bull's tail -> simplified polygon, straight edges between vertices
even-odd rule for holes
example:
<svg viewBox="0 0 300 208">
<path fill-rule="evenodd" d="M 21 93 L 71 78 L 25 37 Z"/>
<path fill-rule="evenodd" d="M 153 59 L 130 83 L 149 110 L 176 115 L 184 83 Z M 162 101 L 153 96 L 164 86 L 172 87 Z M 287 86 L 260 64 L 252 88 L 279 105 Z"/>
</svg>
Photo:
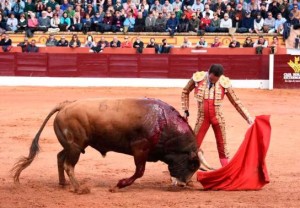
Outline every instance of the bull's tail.
<svg viewBox="0 0 300 208">
<path fill-rule="evenodd" d="M 53 114 L 54 114 L 64 108 L 67 104 L 71 103 L 71 101 L 66 101 L 59 104 L 54 108 L 51 111 L 45 119 L 42 125 L 34 138 L 30 147 L 30 149 L 28 157 L 23 157 L 16 162 L 13 167 L 11 171 L 12 171 L 14 180 L 15 182 L 19 182 L 19 177 L 22 171 L 30 165 L 38 153 L 39 151 L 39 144 L 38 144 L 40 136 L 46 124 Z"/>
</svg>

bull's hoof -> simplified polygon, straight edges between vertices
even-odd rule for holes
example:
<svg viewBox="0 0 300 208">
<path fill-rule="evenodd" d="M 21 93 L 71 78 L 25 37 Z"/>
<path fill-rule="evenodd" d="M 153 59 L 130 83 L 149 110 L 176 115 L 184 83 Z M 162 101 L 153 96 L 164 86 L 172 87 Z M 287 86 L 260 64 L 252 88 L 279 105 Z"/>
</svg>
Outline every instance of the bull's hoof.
<svg viewBox="0 0 300 208">
<path fill-rule="evenodd" d="M 108 190 L 112 193 L 114 193 L 118 192 L 119 188 L 118 186 L 113 186 L 115 187 L 112 187 Z"/>
<path fill-rule="evenodd" d="M 188 181 L 190 182 L 187 182 L 186 186 L 191 187 L 191 188 L 195 187 L 194 182 L 192 181 Z"/>
<path fill-rule="evenodd" d="M 66 181 L 62 181 L 58 183 L 60 184 L 59 185 L 63 187 L 68 185 L 70 184 Z"/>
</svg>

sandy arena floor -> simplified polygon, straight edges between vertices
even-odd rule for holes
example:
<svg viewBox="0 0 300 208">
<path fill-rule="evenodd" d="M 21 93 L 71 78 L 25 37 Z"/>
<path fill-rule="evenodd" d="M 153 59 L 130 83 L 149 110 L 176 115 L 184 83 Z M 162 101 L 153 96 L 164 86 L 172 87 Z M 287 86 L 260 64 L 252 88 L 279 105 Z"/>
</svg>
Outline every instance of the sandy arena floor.
<svg viewBox="0 0 300 208">
<path fill-rule="evenodd" d="M 82 154 L 74 172 L 82 185 L 91 188 L 91 193 L 86 195 L 77 195 L 69 191 L 69 187 L 62 188 L 58 185 L 57 162 L 56 155 L 61 149 L 53 130 L 53 117 L 43 131 L 40 141 L 41 151 L 31 166 L 24 170 L 21 176 L 21 185 L 14 185 L 9 171 L 16 160 L 21 156 L 27 156 L 29 147 L 33 138 L 45 117 L 56 104 L 62 101 L 96 97 L 133 97 L 140 98 L 145 96 L 158 98 L 180 109 L 180 101 L 181 89 L 176 88 L 56 88 L 20 87 L 0 87 L 0 187 L 0 208 L 33 207 L 126 207 L 130 208 L 137 207 L 170 207 L 174 208 L 195 207 L 300 207 L 300 133 L 299 129 L 300 117 L 299 105 L 300 101 L 300 90 L 256 90 L 236 89 L 237 94 L 252 115 L 271 114 L 272 133 L 271 142 L 267 157 L 267 164 L 270 176 L 271 182 L 259 191 L 235 191 L 231 192 L 217 191 L 203 191 L 200 183 L 196 182 L 196 188 L 171 189 L 167 165 L 161 162 L 153 163 L 147 163 L 145 175 L 131 186 L 114 193 L 108 191 L 110 187 L 115 185 L 119 179 L 132 175 L 134 170 L 133 158 L 129 156 L 110 152 L 103 159 L 98 152 L 91 148 L 86 148 L 86 154 Z M 226 99 L 224 103 L 224 113 L 227 120 L 227 131 L 231 157 L 235 153 L 241 142 L 248 127 L 247 124 Z M 215 141 L 211 128 L 203 144 L 206 157 L 213 166 L 219 167 Z M 191 98 L 191 111 L 190 124 L 194 126 L 196 108 L 195 101 Z"/>
</svg>

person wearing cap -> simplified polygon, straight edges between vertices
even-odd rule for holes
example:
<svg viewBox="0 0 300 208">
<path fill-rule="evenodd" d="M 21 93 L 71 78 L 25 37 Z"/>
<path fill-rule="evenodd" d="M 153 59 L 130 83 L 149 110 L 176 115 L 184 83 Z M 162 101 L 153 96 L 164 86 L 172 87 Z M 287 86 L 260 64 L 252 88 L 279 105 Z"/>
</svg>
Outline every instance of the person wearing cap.
<svg viewBox="0 0 300 208">
<path fill-rule="evenodd" d="M 48 18 L 47 13 L 46 11 L 42 11 L 42 16 L 38 18 L 38 24 L 39 22 L 38 29 L 40 31 L 47 32 L 51 25 L 50 23 L 50 19 Z"/>
<path fill-rule="evenodd" d="M 245 16 L 242 20 L 241 24 L 241 28 L 240 26 L 236 31 L 238 33 L 252 33 L 254 29 L 254 20 L 251 16 L 251 12 L 250 11 L 246 11 Z"/>
<path fill-rule="evenodd" d="M 194 90 L 194 96 L 197 101 L 197 118 L 194 130 L 196 137 L 198 149 L 200 150 L 203 140 L 210 126 L 212 126 L 215 135 L 220 162 L 222 166 L 228 165 L 229 153 L 227 146 L 227 142 L 225 126 L 226 125 L 221 106 L 225 95 L 240 114 L 247 122 L 249 125 L 253 124 L 253 120 L 245 107 L 244 107 L 232 88 L 231 82 L 229 78 L 223 75 L 225 70 L 221 64 L 212 64 L 208 70 L 209 71 L 201 71 L 195 72 L 182 91 L 181 102 L 185 118 L 188 119 L 190 114 L 189 101 L 189 93 Z"/>
<path fill-rule="evenodd" d="M 62 36 L 60 40 L 57 42 L 57 46 L 60 47 L 68 47 L 69 43 L 68 40 L 66 40 L 65 36 Z"/>
<path fill-rule="evenodd" d="M 167 20 L 166 27 L 166 31 L 169 32 L 170 36 L 174 36 L 174 34 L 177 30 L 177 29 L 179 22 L 175 14 L 175 12 L 171 12 L 171 17 Z"/>
</svg>

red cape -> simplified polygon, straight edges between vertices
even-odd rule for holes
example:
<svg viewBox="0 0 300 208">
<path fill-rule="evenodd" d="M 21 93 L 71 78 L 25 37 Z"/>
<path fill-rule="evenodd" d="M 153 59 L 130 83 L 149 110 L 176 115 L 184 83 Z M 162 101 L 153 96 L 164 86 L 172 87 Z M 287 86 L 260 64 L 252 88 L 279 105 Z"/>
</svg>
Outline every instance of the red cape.
<svg viewBox="0 0 300 208">
<path fill-rule="evenodd" d="M 198 171 L 197 176 L 197 180 L 203 185 L 204 189 L 208 190 L 257 190 L 262 188 L 265 184 L 269 183 L 269 178 L 267 169 L 265 161 L 266 154 L 269 146 L 270 140 L 271 130 L 270 121 L 270 116 L 262 115 L 256 117 L 254 124 L 248 129 L 243 142 L 234 157 L 230 160 L 229 164 L 217 170 L 204 172 L 202 171 Z"/>
</svg>

